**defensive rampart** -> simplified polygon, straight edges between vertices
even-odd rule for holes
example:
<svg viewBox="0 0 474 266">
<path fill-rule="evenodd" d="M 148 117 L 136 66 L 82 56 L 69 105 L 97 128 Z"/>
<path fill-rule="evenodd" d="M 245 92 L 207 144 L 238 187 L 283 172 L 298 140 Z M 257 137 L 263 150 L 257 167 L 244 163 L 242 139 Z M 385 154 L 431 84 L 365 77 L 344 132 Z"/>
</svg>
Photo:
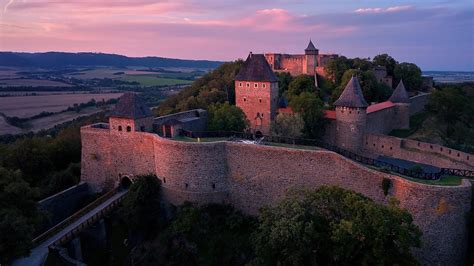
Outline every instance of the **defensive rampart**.
<svg viewBox="0 0 474 266">
<path fill-rule="evenodd" d="M 155 134 L 138 132 L 118 134 L 112 133 L 108 130 L 85 127 L 81 129 L 83 144 L 83 180 L 89 182 L 92 188 L 99 190 L 109 183 L 116 182 L 119 174 L 144 174 L 153 172 L 161 179 L 165 198 L 172 203 L 178 204 L 188 200 L 199 203 L 218 202 L 226 202 L 249 214 L 256 214 L 261 206 L 274 203 L 281 199 L 290 188 L 299 187 L 318 187 L 322 185 L 335 185 L 361 193 L 378 202 L 386 203 L 391 195 L 399 200 L 401 207 L 406 208 L 413 216 L 415 222 L 423 232 L 423 247 L 414 252 L 422 263 L 428 265 L 462 265 L 465 253 L 467 238 L 467 217 L 471 204 L 471 184 L 465 180 L 460 186 L 446 187 L 433 186 L 412 182 L 399 177 L 369 169 L 332 152 L 301 150 L 252 145 L 232 142 L 193 143 L 179 142 L 161 138 Z M 381 187 L 383 178 L 391 179 L 393 185 L 386 197 Z"/>
<path fill-rule="evenodd" d="M 366 134 L 365 137 L 364 149 L 369 153 L 388 156 L 411 161 L 432 165 L 440 167 L 470 170 L 474 170 L 474 158 L 471 154 L 466 153 L 442 146 L 408 139 L 404 139 L 378 134 Z"/>
<path fill-rule="evenodd" d="M 429 94 L 427 93 L 420 93 L 420 94 L 410 98 L 410 115 L 413 115 L 419 113 L 423 111 L 428 101 Z"/>
</svg>

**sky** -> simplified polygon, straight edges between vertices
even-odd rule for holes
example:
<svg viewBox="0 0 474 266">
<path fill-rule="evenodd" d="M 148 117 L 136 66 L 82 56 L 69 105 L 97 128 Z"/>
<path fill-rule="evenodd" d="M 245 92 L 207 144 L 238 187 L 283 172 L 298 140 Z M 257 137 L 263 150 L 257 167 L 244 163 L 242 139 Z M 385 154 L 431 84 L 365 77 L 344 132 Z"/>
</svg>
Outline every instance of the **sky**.
<svg viewBox="0 0 474 266">
<path fill-rule="evenodd" d="M 51 51 L 116 53 L 131 56 L 157 56 L 188 59 L 204 59 L 228 61 L 246 57 L 250 51 L 255 53 L 274 52 L 302 54 L 310 38 L 321 53 L 336 53 L 351 57 L 371 58 L 378 54 L 388 53 L 400 62 L 414 62 L 425 71 L 439 70 L 474 71 L 474 0 L 425 0 L 421 1 L 363 0 L 173 0 L 165 1 L 131 0 L 0 0 L 0 51 L 44 52 Z"/>
</svg>

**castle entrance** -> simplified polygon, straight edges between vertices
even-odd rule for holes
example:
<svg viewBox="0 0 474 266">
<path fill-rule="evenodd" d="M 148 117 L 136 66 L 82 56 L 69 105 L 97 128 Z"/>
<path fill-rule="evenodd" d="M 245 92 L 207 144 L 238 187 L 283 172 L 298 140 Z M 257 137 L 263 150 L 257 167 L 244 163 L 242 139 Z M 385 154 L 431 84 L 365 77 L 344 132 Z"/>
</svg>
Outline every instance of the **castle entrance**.
<svg viewBox="0 0 474 266">
<path fill-rule="evenodd" d="M 128 176 L 124 176 L 124 178 L 123 176 L 120 182 L 120 188 L 123 189 L 127 189 L 132 185 L 132 181 L 131 180 Z"/>
</svg>

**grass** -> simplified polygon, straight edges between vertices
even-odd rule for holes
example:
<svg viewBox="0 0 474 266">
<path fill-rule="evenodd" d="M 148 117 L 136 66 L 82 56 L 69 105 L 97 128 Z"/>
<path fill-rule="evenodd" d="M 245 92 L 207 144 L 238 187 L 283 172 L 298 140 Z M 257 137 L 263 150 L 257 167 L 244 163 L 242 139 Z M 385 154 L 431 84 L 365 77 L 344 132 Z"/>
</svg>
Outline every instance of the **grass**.
<svg viewBox="0 0 474 266">
<path fill-rule="evenodd" d="M 295 145 L 294 144 L 278 143 L 266 142 L 265 144 L 269 146 L 280 147 L 296 149 L 309 150 L 322 150 L 321 148 L 314 146 Z"/>
<path fill-rule="evenodd" d="M 430 116 L 428 112 L 424 112 L 417 114 L 410 117 L 410 128 L 408 129 L 397 129 L 390 132 L 389 135 L 401 138 L 406 138 L 412 135 L 419 129 L 422 127 L 424 121 Z"/>
<path fill-rule="evenodd" d="M 403 178 L 414 182 L 431 185 L 448 186 L 456 186 L 460 185 L 463 178 L 462 177 L 454 176 L 443 176 L 438 180 L 427 180 L 415 178 L 404 175 L 394 172 L 392 172 L 382 168 L 374 166 L 364 165 L 365 166 L 371 169 L 390 174 L 402 177 Z"/>
<path fill-rule="evenodd" d="M 143 86 L 163 86 L 180 85 L 184 85 L 192 83 L 192 81 L 190 80 L 185 80 L 168 78 L 164 78 L 160 77 L 156 74 L 151 74 L 153 75 L 126 75 L 122 77 L 120 77 L 120 79 L 131 82 L 138 82 Z"/>
</svg>

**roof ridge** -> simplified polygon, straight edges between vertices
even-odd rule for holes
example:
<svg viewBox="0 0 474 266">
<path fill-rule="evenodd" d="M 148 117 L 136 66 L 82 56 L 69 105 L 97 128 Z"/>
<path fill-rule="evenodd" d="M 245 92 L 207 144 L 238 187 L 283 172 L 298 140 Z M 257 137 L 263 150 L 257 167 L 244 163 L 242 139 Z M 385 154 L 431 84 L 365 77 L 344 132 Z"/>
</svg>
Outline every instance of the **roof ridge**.
<svg viewBox="0 0 474 266">
<path fill-rule="evenodd" d="M 366 108 L 368 105 L 363 95 L 362 90 L 358 81 L 358 77 L 352 76 L 350 80 L 347 84 L 344 90 L 337 101 L 333 103 L 336 106 L 352 107 L 359 108 Z"/>
<path fill-rule="evenodd" d="M 394 103 L 409 103 L 409 99 L 408 94 L 405 87 L 403 83 L 403 82 L 402 78 L 399 83 L 389 99 L 389 101 L 393 102 Z"/>
</svg>

